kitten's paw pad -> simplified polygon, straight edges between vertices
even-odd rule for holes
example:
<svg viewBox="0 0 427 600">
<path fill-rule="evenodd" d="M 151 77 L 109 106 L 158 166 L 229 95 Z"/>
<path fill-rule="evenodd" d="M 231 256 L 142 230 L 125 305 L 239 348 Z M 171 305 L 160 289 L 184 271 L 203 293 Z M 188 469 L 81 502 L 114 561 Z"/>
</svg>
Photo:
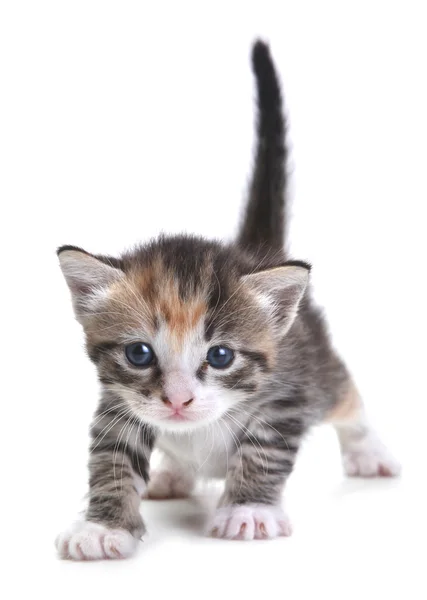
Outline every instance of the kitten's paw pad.
<svg viewBox="0 0 427 600">
<path fill-rule="evenodd" d="M 239 505 L 235 506 L 218 508 L 213 520 L 208 529 L 209 534 L 213 537 L 241 540 L 265 539 L 269 539 L 281 536 L 289 536 L 292 532 L 291 524 L 287 515 L 280 507 L 265 505 Z"/>
<path fill-rule="evenodd" d="M 343 455 L 343 464 L 345 472 L 348 476 L 359 477 L 391 477 L 398 476 L 401 471 L 401 467 L 399 463 L 380 441 L 374 439 L 349 449 Z"/>
<path fill-rule="evenodd" d="M 117 559 L 126 558 L 130 556 L 134 553 L 138 540 L 127 531 L 122 529 L 110 529 L 98 523 L 88 522 L 84 521 L 76 524 L 73 528 L 59 535 L 56 541 L 56 547 L 60 556 L 65 559 L 82 560 Z"/>
<path fill-rule="evenodd" d="M 161 471 L 156 471 L 151 475 L 146 492 L 143 497 L 151 499 L 180 499 L 189 497 L 193 489 L 193 480 L 191 477 L 180 472 L 176 473 L 166 470 L 159 470 Z"/>
</svg>

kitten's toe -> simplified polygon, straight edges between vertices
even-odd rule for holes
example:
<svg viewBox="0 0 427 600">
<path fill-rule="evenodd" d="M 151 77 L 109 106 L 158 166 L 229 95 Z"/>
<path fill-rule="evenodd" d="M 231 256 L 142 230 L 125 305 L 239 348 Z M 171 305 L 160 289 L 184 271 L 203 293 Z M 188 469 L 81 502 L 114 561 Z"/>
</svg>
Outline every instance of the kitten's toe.
<svg viewBox="0 0 427 600">
<path fill-rule="evenodd" d="M 292 531 L 290 522 L 288 517 L 281 507 L 266 505 L 238 505 L 218 508 L 213 520 L 208 529 L 209 533 L 212 537 L 241 540 L 266 539 L 271 539 L 280 536 L 290 536 Z"/>
<path fill-rule="evenodd" d="M 194 486 L 194 481 L 191 476 L 181 472 L 173 472 L 169 470 L 159 470 L 161 471 L 156 471 L 152 474 L 144 497 L 151 499 L 178 499 L 186 498 L 190 496 Z"/>
<path fill-rule="evenodd" d="M 343 453 L 343 465 L 345 473 L 349 476 L 358 477 L 391 477 L 398 476 L 401 471 L 401 467 L 399 463 L 382 443 L 382 442 L 375 437 L 371 437 L 358 443 L 348 446 Z"/>
<path fill-rule="evenodd" d="M 132 555 L 136 549 L 137 539 L 131 535 L 128 531 L 121 529 L 110 529 L 100 524 L 96 523 L 83 521 L 75 524 L 71 529 L 59 535 L 56 541 L 56 547 L 61 558 L 76 560 L 90 560 L 109 559 L 126 558 Z"/>
</svg>

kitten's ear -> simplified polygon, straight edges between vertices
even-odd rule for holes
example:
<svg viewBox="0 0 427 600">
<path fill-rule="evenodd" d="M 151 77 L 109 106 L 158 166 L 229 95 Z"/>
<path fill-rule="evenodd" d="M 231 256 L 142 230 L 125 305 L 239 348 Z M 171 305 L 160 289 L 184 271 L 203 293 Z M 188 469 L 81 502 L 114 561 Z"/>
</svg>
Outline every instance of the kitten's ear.
<svg viewBox="0 0 427 600">
<path fill-rule="evenodd" d="M 77 317 L 82 316 L 82 312 L 87 312 L 99 296 L 103 294 L 110 285 L 124 277 L 124 272 L 120 269 L 108 264 L 79 248 L 67 246 L 62 246 L 57 252 L 61 268 L 72 295 L 73 303 Z"/>
<path fill-rule="evenodd" d="M 242 278 L 244 283 L 254 291 L 261 305 L 269 310 L 274 317 L 280 328 L 282 334 L 286 333 L 292 324 L 297 314 L 298 308 L 307 286 L 309 278 L 310 266 L 303 263 L 299 263 L 286 266 L 278 267 L 247 275 Z"/>
</svg>

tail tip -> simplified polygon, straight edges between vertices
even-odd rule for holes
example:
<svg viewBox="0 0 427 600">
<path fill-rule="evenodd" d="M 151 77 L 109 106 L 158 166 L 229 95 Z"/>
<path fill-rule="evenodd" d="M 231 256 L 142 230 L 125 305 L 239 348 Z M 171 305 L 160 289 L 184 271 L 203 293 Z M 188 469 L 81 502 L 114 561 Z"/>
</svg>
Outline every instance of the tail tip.
<svg viewBox="0 0 427 600">
<path fill-rule="evenodd" d="M 267 65 L 271 65 L 272 62 L 269 45 L 268 43 L 261 39 L 257 39 L 254 43 L 252 49 L 252 61 L 253 67 L 255 72 L 258 72 L 262 69 Z"/>
</svg>

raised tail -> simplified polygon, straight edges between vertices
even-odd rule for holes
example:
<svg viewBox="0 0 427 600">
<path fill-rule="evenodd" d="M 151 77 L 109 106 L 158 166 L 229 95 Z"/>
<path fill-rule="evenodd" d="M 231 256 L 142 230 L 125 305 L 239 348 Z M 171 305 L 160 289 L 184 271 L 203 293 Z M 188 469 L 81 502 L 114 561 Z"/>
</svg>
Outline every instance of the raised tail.
<svg viewBox="0 0 427 600">
<path fill-rule="evenodd" d="M 257 40 L 252 48 L 252 67 L 256 79 L 258 108 L 257 139 L 255 162 L 246 210 L 237 241 L 240 246 L 248 250 L 258 252 L 270 251 L 279 252 L 283 250 L 285 230 L 285 199 L 287 183 L 285 133 L 286 127 L 279 81 L 267 43 Z"/>
</svg>

